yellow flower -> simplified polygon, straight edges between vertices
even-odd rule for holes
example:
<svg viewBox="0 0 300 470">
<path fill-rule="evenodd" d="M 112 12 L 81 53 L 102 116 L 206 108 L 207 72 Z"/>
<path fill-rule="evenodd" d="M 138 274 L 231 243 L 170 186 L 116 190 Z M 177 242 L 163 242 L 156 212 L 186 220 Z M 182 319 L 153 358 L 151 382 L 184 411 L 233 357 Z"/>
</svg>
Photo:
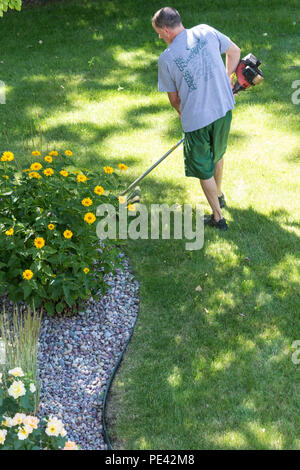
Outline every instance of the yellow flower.
<svg viewBox="0 0 300 470">
<path fill-rule="evenodd" d="M 126 198 L 122 196 L 119 196 L 118 199 L 120 204 L 124 204 L 126 202 Z"/>
<path fill-rule="evenodd" d="M 83 270 L 86 275 L 90 270 L 88 269 L 90 268 L 84 268 Z"/>
<path fill-rule="evenodd" d="M 80 182 L 84 182 L 88 179 L 87 178 L 85 175 L 81 174 L 78 174 L 80 175 L 77 175 L 77 181 Z"/>
<path fill-rule="evenodd" d="M 7 433 L 7 430 L 4 430 L 0 429 L 0 444 L 3 445 L 5 441 Z"/>
<path fill-rule="evenodd" d="M 66 156 L 72 156 L 72 151 L 68 150 L 66 150 L 65 153 Z"/>
<path fill-rule="evenodd" d="M 58 156 L 58 152 L 56 151 L 52 151 L 48 153 L 50 154 L 48 155 L 53 156 Z"/>
<path fill-rule="evenodd" d="M 37 179 L 41 178 L 41 175 L 38 173 L 34 171 L 35 172 L 30 172 L 29 175 L 30 178 L 37 178 Z"/>
<path fill-rule="evenodd" d="M 96 219 L 95 215 L 93 213 L 89 212 L 87 213 L 86 213 L 84 217 L 84 221 L 88 223 L 89 224 L 93 224 Z"/>
<path fill-rule="evenodd" d="M 120 170 L 122 170 L 126 171 L 128 168 L 128 166 L 122 163 L 119 163 L 118 166 Z"/>
<path fill-rule="evenodd" d="M 93 201 L 89 198 L 85 198 L 81 201 L 82 205 L 83 205 L 87 207 L 93 204 Z"/>
<path fill-rule="evenodd" d="M 29 280 L 33 277 L 33 273 L 32 271 L 28 269 L 29 270 L 25 270 L 23 273 L 23 278 L 27 280 Z"/>
<path fill-rule="evenodd" d="M 60 173 L 62 176 L 67 177 L 68 176 L 68 172 L 65 170 L 61 170 Z"/>
<path fill-rule="evenodd" d="M 61 450 L 78 450 L 78 448 L 75 442 L 73 441 L 68 441 L 65 443 L 65 447 Z"/>
<path fill-rule="evenodd" d="M 112 167 L 108 166 L 106 166 L 105 165 L 104 170 L 106 174 L 110 174 L 114 172 L 112 171 L 114 171 Z"/>
<path fill-rule="evenodd" d="M 13 375 L 15 377 L 20 377 L 24 376 L 24 372 L 23 371 L 20 367 L 16 367 L 16 368 L 9 370 L 8 373 L 9 375 Z"/>
<path fill-rule="evenodd" d="M 12 161 L 14 159 L 14 155 L 13 153 L 9 151 L 6 151 L 2 154 L 1 161 Z"/>
<path fill-rule="evenodd" d="M 25 173 L 30 171 L 30 169 L 25 169 L 21 171 Z"/>
<path fill-rule="evenodd" d="M 12 228 L 8 229 L 6 232 L 5 230 L 5 235 L 10 236 L 14 234 L 14 230 L 15 229 Z"/>
<path fill-rule="evenodd" d="M 64 237 L 68 239 L 70 239 L 73 235 L 73 233 L 69 230 L 65 230 L 63 233 Z"/>
<path fill-rule="evenodd" d="M 97 195 L 101 196 L 103 194 L 104 190 L 105 189 L 101 186 L 97 185 L 94 189 L 94 191 Z"/>
<path fill-rule="evenodd" d="M 44 174 L 47 176 L 52 176 L 54 172 L 55 171 L 51 168 L 48 168 L 44 170 Z"/>
<path fill-rule="evenodd" d="M 55 228 L 54 224 L 49 224 L 48 227 L 49 230 L 53 230 Z"/>
<path fill-rule="evenodd" d="M 9 176 L 5 175 L 2 175 L 3 178 L 8 179 L 9 179 Z"/>
<path fill-rule="evenodd" d="M 32 151 L 32 155 L 35 156 L 39 156 L 42 154 L 38 151 Z"/>
<path fill-rule="evenodd" d="M 36 237 L 34 241 L 34 245 L 39 249 L 43 248 L 45 244 L 45 240 L 41 237 Z"/>
<path fill-rule="evenodd" d="M 42 166 L 39 162 L 35 162 L 31 164 L 30 169 L 31 170 L 35 171 L 39 171 L 42 167 Z"/>
<path fill-rule="evenodd" d="M 136 206 L 133 204 L 129 204 L 128 206 L 128 210 L 134 212 L 136 210 Z"/>
<path fill-rule="evenodd" d="M 44 160 L 49 163 L 52 163 L 53 159 L 50 155 L 48 155 L 44 157 Z"/>
<path fill-rule="evenodd" d="M 23 382 L 19 381 L 14 381 L 7 391 L 9 395 L 16 399 L 20 397 L 20 396 L 24 396 L 26 394 L 26 390 Z"/>
</svg>

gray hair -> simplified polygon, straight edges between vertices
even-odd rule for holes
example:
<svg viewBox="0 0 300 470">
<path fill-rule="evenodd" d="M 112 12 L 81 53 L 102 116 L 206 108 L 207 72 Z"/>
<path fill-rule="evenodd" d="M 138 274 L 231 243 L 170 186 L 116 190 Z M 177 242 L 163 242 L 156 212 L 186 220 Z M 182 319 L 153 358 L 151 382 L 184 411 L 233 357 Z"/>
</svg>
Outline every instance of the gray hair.
<svg viewBox="0 0 300 470">
<path fill-rule="evenodd" d="M 164 7 L 157 11 L 154 15 L 152 19 L 152 21 L 158 29 L 159 28 L 168 27 L 172 29 L 173 29 L 182 24 L 182 21 L 180 15 L 177 10 L 171 7 Z"/>
</svg>

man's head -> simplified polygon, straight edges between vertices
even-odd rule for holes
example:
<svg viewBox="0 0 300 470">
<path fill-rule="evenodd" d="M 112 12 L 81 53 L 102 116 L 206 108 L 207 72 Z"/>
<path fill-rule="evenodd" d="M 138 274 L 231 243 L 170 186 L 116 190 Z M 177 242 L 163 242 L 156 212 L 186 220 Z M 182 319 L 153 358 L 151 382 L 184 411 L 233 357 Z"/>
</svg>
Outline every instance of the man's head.
<svg viewBox="0 0 300 470">
<path fill-rule="evenodd" d="M 174 38 L 184 29 L 181 18 L 177 10 L 173 8 L 169 7 L 164 7 L 157 11 L 154 15 L 152 19 L 152 25 L 155 30 L 159 36 L 159 38 L 163 39 L 167 44 L 171 44 Z"/>
</svg>

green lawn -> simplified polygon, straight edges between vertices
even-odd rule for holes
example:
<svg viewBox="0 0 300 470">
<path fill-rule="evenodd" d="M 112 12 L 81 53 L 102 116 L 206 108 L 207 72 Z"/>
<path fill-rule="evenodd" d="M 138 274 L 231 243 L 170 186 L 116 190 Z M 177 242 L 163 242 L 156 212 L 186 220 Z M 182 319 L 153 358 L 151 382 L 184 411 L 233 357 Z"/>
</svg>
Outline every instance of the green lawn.
<svg viewBox="0 0 300 470">
<path fill-rule="evenodd" d="M 134 335 L 113 385 L 108 410 L 109 431 L 114 448 L 142 449 L 300 449 L 300 399 L 299 388 L 300 366 L 292 363 L 293 341 L 300 340 L 299 300 L 300 262 L 299 250 L 300 222 L 300 105 L 292 105 L 293 81 L 300 80 L 300 1 L 258 0 L 245 2 L 222 0 L 174 0 L 172 6 L 179 9 L 186 27 L 206 22 L 228 35 L 241 47 L 243 56 L 251 51 L 262 60 L 265 82 L 259 87 L 238 95 L 224 170 L 224 191 L 228 205 L 224 212 L 231 229 L 223 234 L 207 228 L 203 250 L 191 252 L 185 250 L 185 240 L 128 241 L 126 248 L 140 286 L 141 305 Z M 71 149 L 77 162 L 94 169 L 123 162 L 129 166 L 125 182 L 130 183 L 181 138 L 181 127 L 176 112 L 171 109 L 166 95 L 157 91 L 157 58 L 165 47 L 151 28 L 151 15 L 163 5 L 156 0 L 147 3 L 141 0 L 96 2 L 78 0 L 10 13 L 1 20 L 0 79 L 6 83 L 6 105 L 0 105 L 0 150 L 13 150 L 17 164 L 32 161 L 31 150 Z M 184 177 L 181 147 L 144 180 L 142 187 L 143 203 L 200 203 L 208 213 L 209 209 L 196 179 Z M 200 284 L 202 291 L 195 290 Z"/>
</svg>

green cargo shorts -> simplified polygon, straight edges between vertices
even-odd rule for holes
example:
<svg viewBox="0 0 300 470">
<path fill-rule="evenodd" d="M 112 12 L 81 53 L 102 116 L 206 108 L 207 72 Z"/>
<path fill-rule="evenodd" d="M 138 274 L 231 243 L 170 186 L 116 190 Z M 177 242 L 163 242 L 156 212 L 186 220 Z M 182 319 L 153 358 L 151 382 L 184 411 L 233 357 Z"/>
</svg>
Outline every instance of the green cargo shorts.
<svg viewBox="0 0 300 470">
<path fill-rule="evenodd" d="M 230 129 L 232 117 L 232 112 L 230 109 L 226 115 L 203 128 L 190 132 L 184 133 L 184 163 L 186 176 L 191 177 L 195 177 L 201 179 L 208 179 L 213 176 L 215 163 L 219 161 L 222 158 L 226 151 L 228 137 Z"/>
</svg>

